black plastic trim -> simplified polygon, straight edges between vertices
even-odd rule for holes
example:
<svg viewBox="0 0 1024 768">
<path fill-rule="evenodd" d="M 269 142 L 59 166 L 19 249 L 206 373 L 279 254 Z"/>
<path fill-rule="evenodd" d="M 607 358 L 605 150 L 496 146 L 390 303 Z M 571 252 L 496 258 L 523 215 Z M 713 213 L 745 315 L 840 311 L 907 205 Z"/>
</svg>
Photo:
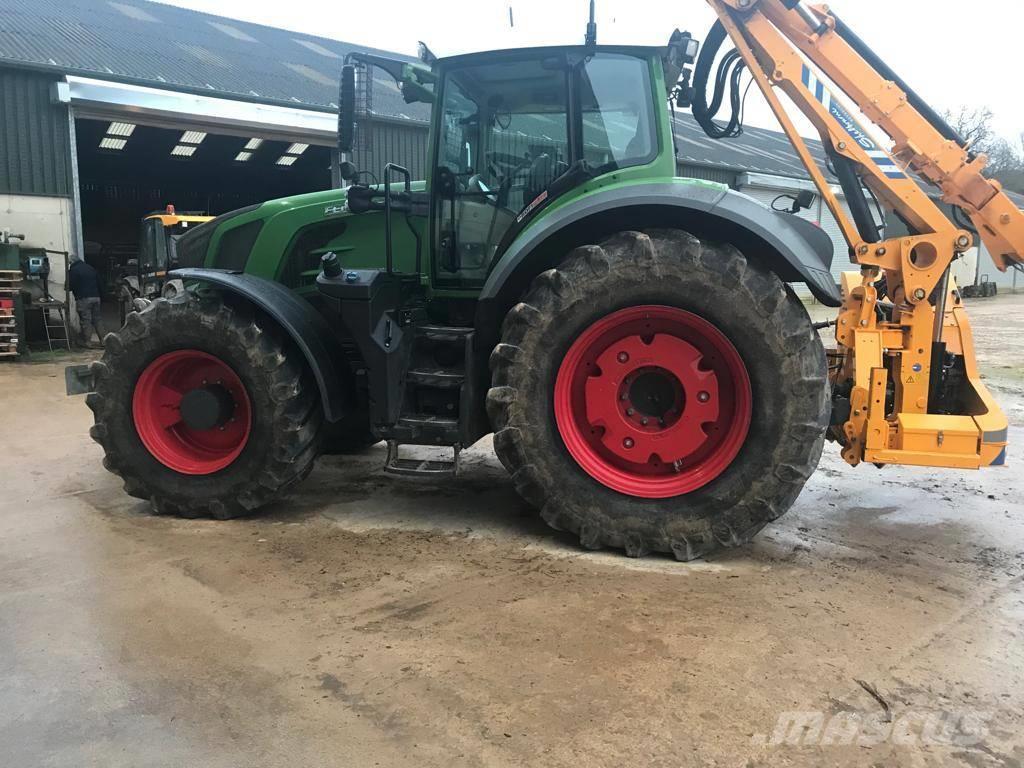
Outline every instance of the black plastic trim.
<svg viewBox="0 0 1024 768">
<path fill-rule="evenodd" d="M 666 183 L 652 183 L 630 186 L 628 196 L 616 188 L 586 196 L 567 204 L 545 217 L 539 225 L 526 231 L 503 255 L 491 273 L 480 294 L 481 303 L 496 300 L 505 285 L 524 261 L 555 233 L 578 221 L 619 209 L 650 206 L 676 208 L 682 212 L 697 213 L 733 224 L 772 247 L 793 271 L 793 275 L 779 275 L 785 280 L 792 282 L 803 281 L 819 301 L 830 307 L 841 306 L 841 296 L 830 270 L 833 254 L 833 246 L 827 234 L 797 217 L 772 211 L 754 199 L 731 190 L 696 184 Z"/>
</svg>

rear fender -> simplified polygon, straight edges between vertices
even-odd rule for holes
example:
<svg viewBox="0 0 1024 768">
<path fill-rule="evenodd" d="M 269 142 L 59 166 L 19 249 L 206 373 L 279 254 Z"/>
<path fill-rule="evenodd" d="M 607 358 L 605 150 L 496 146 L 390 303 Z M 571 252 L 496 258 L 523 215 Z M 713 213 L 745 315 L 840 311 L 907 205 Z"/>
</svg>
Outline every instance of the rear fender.
<svg viewBox="0 0 1024 768">
<path fill-rule="evenodd" d="M 187 268 L 171 272 L 170 277 L 188 281 L 198 281 L 242 298 L 257 307 L 277 323 L 302 353 L 312 373 L 320 392 L 325 420 L 332 422 L 338 422 L 347 415 L 351 404 L 348 371 L 344 355 L 337 338 L 324 318 L 314 307 L 281 284 L 252 275 L 215 269 Z"/>
<path fill-rule="evenodd" d="M 505 312 L 525 293 L 534 276 L 553 266 L 573 248 L 598 241 L 619 231 L 659 227 L 681 228 L 703 239 L 732 243 L 750 259 L 762 262 L 786 282 L 805 282 L 815 298 L 830 307 L 839 307 L 842 299 L 830 270 L 834 248 L 828 235 L 812 223 L 787 214 L 775 212 L 749 196 L 715 185 L 677 181 L 642 184 L 611 188 L 583 196 L 547 214 L 523 232 L 500 257 L 483 288 L 477 310 L 477 327 L 482 343 L 495 342 Z"/>
</svg>

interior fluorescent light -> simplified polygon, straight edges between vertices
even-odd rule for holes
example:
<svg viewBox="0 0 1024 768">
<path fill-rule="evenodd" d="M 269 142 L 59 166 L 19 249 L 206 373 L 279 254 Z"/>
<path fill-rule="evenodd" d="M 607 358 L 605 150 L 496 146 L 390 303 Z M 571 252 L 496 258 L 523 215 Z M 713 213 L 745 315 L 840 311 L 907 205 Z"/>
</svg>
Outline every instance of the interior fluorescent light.
<svg viewBox="0 0 1024 768">
<path fill-rule="evenodd" d="M 107 137 L 102 139 L 99 145 L 99 148 L 113 150 L 121 150 L 126 146 L 127 142 L 125 139 Z"/>
<path fill-rule="evenodd" d="M 286 150 L 286 154 L 295 155 L 297 156 L 302 154 L 307 148 L 308 150 L 309 145 L 304 143 L 294 143 Z"/>
<path fill-rule="evenodd" d="M 245 162 L 251 159 L 253 153 L 246 151 L 241 151 L 236 155 L 235 160 L 237 162 Z"/>
<path fill-rule="evenodd" d="M 295 162 L 297 158 L 295 156 L 285 155 L 279 158 L 276 162 L 276 164 L 284 166 L 291 166 Z"/>
<path fill-rule="evenodd" d="M 249 151 L 253 151 L 259 148 L 262 144 L 264 140 L 257 138 L 251 138 L 247 143 L 244 148 L 244 149 Z"/>
<path fill-rule="evenodd" d="M 171 156 L 190 157 L 196 152 L 196 147 L 194 146 L 177 145 L 171 150 Z"/>
<path fill-rule="evenodd" d="M 134 131 L 136 127 L 134 124 L 123 122 L 111 122 L 106 130 L 107 135 L 116 136 L 130 137 Z"/>
<path fill-rule="evenodd" d="M 200 144 L 205 138 L 207 134 L 205 132 L 193 131 L 184 131 L 179 141 L 180 143 L 196 145 Z"/>
</svg>

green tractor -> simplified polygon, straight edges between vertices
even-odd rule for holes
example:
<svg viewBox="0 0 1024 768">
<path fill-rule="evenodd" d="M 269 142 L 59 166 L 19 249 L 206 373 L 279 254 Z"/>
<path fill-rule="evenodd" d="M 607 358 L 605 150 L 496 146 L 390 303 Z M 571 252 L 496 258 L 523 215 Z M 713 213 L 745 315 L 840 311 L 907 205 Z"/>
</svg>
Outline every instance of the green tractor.
<svg viewBox="0 0 1024 768">
<path fill-rule="evenodd" d="M 189 290 L 129 315 L 123 329 L 107 338 L 104 356 L 68 386 L 86 390 L 106 468 L 123 478 L 126 491 L 166 514 L 228 518 L 251 513 L 306 478 L 319 454 L 346 452 L 387 440 L 386 472 L 441 477 L 457 470 L 459 451 L 489 435 L 518 492 L 553 528 L 573 532 L 585 548 L 617 547 L 632 556 L 665 551 L 684 561 L 746 541 L 791 506 L 819 461 L 830 412 L 825 351 L 791 283 L 804 283 L 824 305 L 839 306 L 830 239 L 810 223 L 774 211 L 721 185 L 677 177 L 670 110 L 685 91 L 699 44 L 678 30 L 666 47 L 580 46 L 500 51 L 436 59 L 426 51 L 419 64 L 353 54 L 342 71 L 338 143 L 345 159 L 352 147 L 359 80 L 368 64 L 393 74 L 407 100 L 431 104 L 429 168 L 422 182 L 391 162 L 377 179 L 343 162 L 344 177 L 373 182 L 277 200 L 228 213 L 187 232 L 177 243 L 178 271 Z M 423 462 L 402 455 L 407 445 L 448 447 L 452 459 Z"/>
</svg>

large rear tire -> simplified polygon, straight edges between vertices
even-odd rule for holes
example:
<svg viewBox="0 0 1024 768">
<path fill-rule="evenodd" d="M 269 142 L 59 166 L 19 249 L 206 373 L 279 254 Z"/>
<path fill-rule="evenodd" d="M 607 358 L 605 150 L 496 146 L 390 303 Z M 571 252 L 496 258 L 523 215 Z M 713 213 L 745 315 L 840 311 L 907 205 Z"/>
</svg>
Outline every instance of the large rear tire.
<svg viewBox="0 0 1024 768">
<path fill-rule="evenodd" d="M 105 450 L 104 467 L 123 478 L 126 493 L 149 501 L 157 512 L 182 516 L 226 519 L 250 513 L 278 496 L 308 475 L 318 454 L 323 419 L 319 397 L 301 355 L 282 339 L 272 324 L 256 316 L 248 307 L 234 307 L 217 300 L 197 301 L 184 294 L 171 300 L 158 300 L 141 312 L 129 314 L 122 330 L 107 337 L 104 357 L 95 365 L 96 389 L 86 400 L 96 419 L 89 433 Z"/>
<path fill-rule="evenodd" d="M 487 395 L 496 453 L 511 474 L 517 490 L 554 528 L 574 532 L 586 548 L 621 547 L 630 557 L 661 551 L 689 561 L 721 547 L 741 545 L 790 508 L 820 459 L 828 417 L 825 354 L 802 303 L 771 271 L 747 260 L 732 246 L 707 244 L 680 230 L 620 233 L 602 244 L 575 249 L 559 266 L 538 276 L 524 299 L 506 317 L 501 342 L 491 355 L 492 387 Z"/>
</svg>

